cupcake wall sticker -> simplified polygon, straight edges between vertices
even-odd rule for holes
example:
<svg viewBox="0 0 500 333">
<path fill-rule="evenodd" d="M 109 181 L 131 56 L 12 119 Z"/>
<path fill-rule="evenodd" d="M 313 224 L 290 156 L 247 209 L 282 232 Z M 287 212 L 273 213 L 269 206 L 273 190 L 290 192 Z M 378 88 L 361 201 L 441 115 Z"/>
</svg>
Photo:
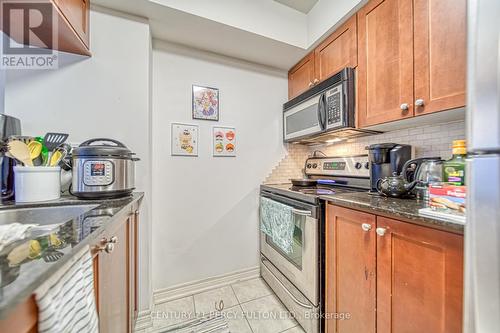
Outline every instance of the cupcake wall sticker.
<svg viewBox="0 0 500 333">
<path fill-rule="evenodd" d="M 176 156 L 198 156 L 198 125 L 193 125 L 177 123 L 172 123 L 171 128 L 171 155 Z"/>
<path fill-rule="evenodd" d="M 215 88 L 205 87 L 193 85 L 192 88 L 192 115 L 193 119 L 209 120 L 218 121 L 219 119 L 219 90 Z"/>
<path fill-rule="evenodd" d="M 234 127 L 213 127 L 213 156 L 218 157 L 236 157 L 236 132 Z"/>
</svg>

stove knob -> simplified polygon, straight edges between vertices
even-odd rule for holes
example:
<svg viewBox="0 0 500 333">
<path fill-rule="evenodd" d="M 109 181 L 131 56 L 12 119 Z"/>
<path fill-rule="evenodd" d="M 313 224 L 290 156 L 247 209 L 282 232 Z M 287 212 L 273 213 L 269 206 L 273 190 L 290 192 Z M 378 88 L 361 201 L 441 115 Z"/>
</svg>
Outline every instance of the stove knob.
<svg viewBox="0 0 500 333">
<path fill-rule="evenodd" d="M 355 166 L 356 169 L 361 169 L 362 168 L 362 164 L 360 162 L 356 162 L 354 166 Z"/>
<path fill-rule="evenodd" d="M 312 166 L 313 168 L 317 168 L 317 164 L 315 162 Z"/>
<path fill-rule="evenodd" d="M 370 165 L 369 161 L 368 163 L 367 161 L 364 165 L 365 169 L 369 169 Z"/>
<path fill-rule="evenodd" d="M 309 170 L 311 168 L 311 164 L 307 164 L 306 166 Z"/>
</svg>

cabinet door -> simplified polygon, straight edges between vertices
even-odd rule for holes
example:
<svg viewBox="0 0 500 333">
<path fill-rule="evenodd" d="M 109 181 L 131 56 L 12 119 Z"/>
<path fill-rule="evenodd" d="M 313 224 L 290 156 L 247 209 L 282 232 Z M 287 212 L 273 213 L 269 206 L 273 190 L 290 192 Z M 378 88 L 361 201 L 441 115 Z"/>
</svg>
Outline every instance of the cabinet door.
<svg viewBox="0 0 500 333">
<path fill-rule="evenodd" d="M 288 78 L 288 86 L 289 100 L 299 95 L 303 92 L 307 90 L 312 86 L 314 79 L 314 51 L 307 56 L 303 59 L 289 71 Z"/>
<path fill-rule="evenodd" d="M 345 320 L 331 319 L 326 321 L 327 333 L 374 333 L 376 325 L 375 319 L 376 275 L 376 240 L 374 232 L 376 219 L 374 215 L 334 206 L 328 204 L 327 211 L 326 240 L 326 284 L 325 288 L 326 296 L 326 314 L 349 314 L 350 318 Z"/>
<path fill-rule="evenodd" d="M 319 81 L 323 81 L 346 67 L 357 67 L 357 38 L 356 15 L 354 15 L 315 49 L 315 74 Z"/>
<path fill-rule="evenodd" d="M 89 26 L 88 22 L 89 16 L 89 0 L 54 0 L 57 6 L 60 10 L 66 19 L 74 30 L 87 47 L 89 46 L 89 37 L 88 30 Z"/>
<path fill-rule="evenodd" d="M 414 33 L 415 75 L 415 115 L 465 106 L 466 68 L 466 0 L 414 0 L 414 23 L 415 29 Z"/>
<path fill-rule="evenodd" d="M 413 116 L 413 37 L 412 0 L 372 0 L 358 12 L 358 126 L 363 127 L 406 118 Z"/>
<path fill-rule="evenodd" d="M 377 271 L 377 333 L 420 333 L 424 332 L 443 333 L 457 333 L 462 331 L 463 252 L 463 236 L 380 217 L 377 217 Z"/>
<path fill-rule="evenodd" d="M 129 248 L 128 240 L 129 232 L 129 227 L 127 222 L 121 222 L 117 228 L 109 231 L 109 241 L 114 236 L 116 241 L 112 252 L 108 253 L 104 251 L 99 253 L 98 273 L 99 283 L 99 290 L 98 294 L 99 302 L 99 319 L 100 332 L 106 333 L 113 332 L 121 333 L 126 332 L 130 332 L 129 327 L 129 317 L 130 313 L 129 309 L 129 262 L 128 264 Z"/>
</svg>

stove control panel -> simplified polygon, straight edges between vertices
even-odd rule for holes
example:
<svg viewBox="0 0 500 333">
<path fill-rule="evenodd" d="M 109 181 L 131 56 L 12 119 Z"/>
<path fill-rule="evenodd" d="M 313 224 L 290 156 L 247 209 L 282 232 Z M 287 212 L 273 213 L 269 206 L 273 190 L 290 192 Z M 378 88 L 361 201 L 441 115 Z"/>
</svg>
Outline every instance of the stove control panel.
<svg viewBox="0 0 500 333">
<path fill-rule="evenodd" d="M 344 176 L 357 177 L 370 177 L 368 155 L 356 155 L 358 156 L 334 157 L 318 157 L 310 158 L 306 161 L 305 170 L 306 175 Z"/>
</svg>

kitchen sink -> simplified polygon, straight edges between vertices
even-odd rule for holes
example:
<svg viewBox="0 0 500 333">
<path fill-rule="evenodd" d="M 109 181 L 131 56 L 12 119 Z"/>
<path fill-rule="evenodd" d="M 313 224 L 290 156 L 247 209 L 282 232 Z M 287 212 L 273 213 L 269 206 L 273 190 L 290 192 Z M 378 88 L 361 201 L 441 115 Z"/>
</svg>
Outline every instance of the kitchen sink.
<svg viewBox="0 0 500 333">
<path fill-rule="evenodd" d="M 3 225 L 17 222 L 23 224 L 30 224 L 47 225 L 60 224 L 68 221 L 99 206 L 100 205 L 73 205 L 69 206 L 46 207 L 32 208 L 25 208 L 4 210 L 0 211 L 0 225 Z"/>
</svg>

